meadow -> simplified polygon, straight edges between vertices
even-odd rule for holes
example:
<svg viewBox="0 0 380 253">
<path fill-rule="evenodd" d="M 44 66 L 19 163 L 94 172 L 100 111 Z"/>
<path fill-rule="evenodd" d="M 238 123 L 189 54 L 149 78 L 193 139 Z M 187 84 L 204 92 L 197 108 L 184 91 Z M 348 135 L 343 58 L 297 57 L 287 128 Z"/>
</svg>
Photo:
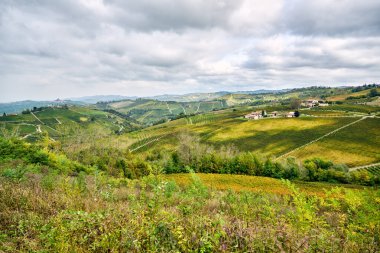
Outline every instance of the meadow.
<svg viewBox="0 0 380 253">
<path fill-rule="evenodd" d="M 380 134 L 379 130 L 380 122 L 380 118 L 368 118 L 364 120 L 346 128 L 317 142 L 303 148 L 291 154 L 291 155 L 303 160 L 314 157 L 319 157 L 330 160 L 334 162 L 343 163 L 351 167 L 380 162 L 380 154 L 379 150 L 380 144 Z"/>
</svg>

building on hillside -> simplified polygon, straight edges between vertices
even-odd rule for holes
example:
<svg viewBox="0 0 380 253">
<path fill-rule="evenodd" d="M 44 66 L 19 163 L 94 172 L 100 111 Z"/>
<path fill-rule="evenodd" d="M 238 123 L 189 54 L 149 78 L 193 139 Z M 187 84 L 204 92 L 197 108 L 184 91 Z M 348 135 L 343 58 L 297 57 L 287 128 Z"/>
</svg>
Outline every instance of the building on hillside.
<svg viewBox="0 0 380 253">
<path fill-rule="evenodd" d="M 275 117 L 279 116 L 279 113 L 276 111 L 274 111 L 269 113 L 268 112 L 267 117 Z"/>
<path fill-rule="evenodd" d="M 286 116 L 286 117 L 290 118 L 295 117 L 295 112 L 288 112 Z"/>
<path fill-rule="evenodd" d="M 311 108 L 309 107 L 313 107 L 318 106 L 319 102 L 318 104 L 318 100 L 306 100 L 302 102 L 301 105 L 302 106 Z"/>
<path fill-rule="evenodd" d="M 257 120 L 263 117 L 262 114 L 262 112 L 260 111 L 255 111 L 257 112 L 253 112 L 244 116 L 246 119 L 252 119 Z"/>
<path fill-rule="evenodd" d="M 329 106 L 329 104 L 327 103 L 322 103 L 324 102 L 320 103 L 319 102 L 318 106 L 323 107 Z"/>
</svg>

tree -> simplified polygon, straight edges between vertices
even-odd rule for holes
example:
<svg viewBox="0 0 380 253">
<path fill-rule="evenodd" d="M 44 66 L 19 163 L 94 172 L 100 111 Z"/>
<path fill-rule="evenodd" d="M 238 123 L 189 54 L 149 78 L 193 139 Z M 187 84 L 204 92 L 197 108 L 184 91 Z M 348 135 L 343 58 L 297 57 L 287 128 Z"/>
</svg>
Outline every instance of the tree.
<svg viewBox="0 0 380 253">
<path fill-rule="evenodd" d="M 376 90 L 378 89 L 375 88 L 371 89 L 368 95 L 370 96 L 368 97 L 374 97 L 380 95 L 380 93 Z"/>
<path fill-rule="evenodd" d="M 300 113 L 297 109 L 294 113 L 295 118 L 296 117 L 299 117 L 300 115 Z"/>
<path fill-rule="evenodd" d="M 293 109 L 297 109 L 299 108 L 301 104 L 301 100 L 298 98 L 291 98 L 290 103 L 291 108 Z"/>
<path fill-rule="evenodd" d="M 5 112 L 3 113 L 3 117 L 7 116 Z"/>
</svg>

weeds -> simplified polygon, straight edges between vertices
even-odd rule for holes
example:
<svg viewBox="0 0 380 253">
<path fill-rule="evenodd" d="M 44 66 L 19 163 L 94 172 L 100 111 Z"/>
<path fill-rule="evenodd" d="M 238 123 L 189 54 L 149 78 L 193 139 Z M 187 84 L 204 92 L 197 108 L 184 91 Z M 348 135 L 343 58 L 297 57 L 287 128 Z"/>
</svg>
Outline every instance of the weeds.
<svg viewBox="0 0 380 253">
<path fill-rule="evenodd" d="M 189 186 L 178 186 L 172 181 L 167 181 L 155 176 L 121 183 L 101 176 L 80 176 L 73 178 L 60 175 L 48 174 L 41 176 L 35 175 L 24 175 L 25 181 L 15 181 L 3 176 L 0 181 L 0 251 L 9 252 L 155 252 L 311 252 L 319 251 L 334 252 L 375 252 L 379 247 L 380 215 L 377 211 L 380 207 L 380 196 L 377 190 L 354 190 L 336 188 L 326 191 L 323 197 L 313 196 L 302 192 L 289 181 L 283 181 L 284 186 L 289 189 L 289 194 L 283 195 L 255 192 L 218 191 L 206 187 L 198 175 L 194 174 Z"/>
</svg>

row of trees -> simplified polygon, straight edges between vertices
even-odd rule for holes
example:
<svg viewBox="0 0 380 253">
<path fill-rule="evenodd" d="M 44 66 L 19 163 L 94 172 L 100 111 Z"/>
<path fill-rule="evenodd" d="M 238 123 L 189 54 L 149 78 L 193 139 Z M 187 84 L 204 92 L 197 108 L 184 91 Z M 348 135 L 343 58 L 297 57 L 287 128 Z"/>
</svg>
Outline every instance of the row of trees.
<svg viewBox="0 0 380 253">
<path fill-rule="evenodd" d="M 171 157 L 163 166 L 165 173 L 181 173 L 190 171 L 206 173 L 237 174 L 260 176 L 289 179 L 296 179 L 308 181 L 321 181 L 345 183 L 354 183 L 368 185 L 380 184 L 380 178 L 366 171 L 360 171 L 348 173 L 348 168 L 344 165 L 338 165 L 331 162 L 316 158 L 307 160 L 302 164 L 298 162 L 293 158 L 289 158 L 284 161 L 276 161 L 270 158 L 263 158 L 249 152 L 239 153 L 233 146 L 223 147 L 217 149 L 205 144 L 200 143 L 199 138 L 188 133 L 182 133 L 179 137 L 179 146 L 177 150 L 172 153 Z"/>
<path fill-rule="evenodd" d="M 179 147 L 173 152 L 167 152 L 160 150 L 154 150 L 144 155 L 135 155 L 126 150 L 111 146 L 97 145 L 91 145 L 75 149 L 59 145 L 59 142 L 52 142 L 46 139 L 46 143 L 41 143 L 41 146 L 33 145 L 28 145 L 24 142 L 16 139 L 6 140 L 0 138 L 0 161 L 21 160 L 28 164 L 46 166 L 59 171 L 74 173 L 85 171 L 101 170 L 112 176 L 133 179 L 139 178 L 150 174 L 171 173 L 184 173 L 192 171 L 204 173 L 237 174 L 310 181 L 321 181 L 370 185 L 380 184 L 379 177 L 366 171 L 359 171 L 348 173 L 347 167 L 343 165 L 336 165 L 331 162 L 316 158 L 307 160 L 302 164 L 293 158 L 278 161 L 247 152 L 240 152 L 232 146 L 224 146 L 217 148 L 201 143 L 198 137 L 185 132 L 178 136 Z M 78 145 L 72 143 L 71 147 Z"/>
</svg>

